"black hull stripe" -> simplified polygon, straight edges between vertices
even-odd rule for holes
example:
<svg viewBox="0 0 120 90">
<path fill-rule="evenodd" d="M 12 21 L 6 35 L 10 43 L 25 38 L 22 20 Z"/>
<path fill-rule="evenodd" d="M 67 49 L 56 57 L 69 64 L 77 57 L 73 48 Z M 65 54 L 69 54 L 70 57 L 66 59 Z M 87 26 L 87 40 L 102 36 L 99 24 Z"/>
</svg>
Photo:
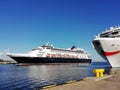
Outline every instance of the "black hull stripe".
<svg viewBox="0 0 120 90">
<path fill-rule="evenodd" d="M 10 57 L 12 58 L 16 61 L 18 62 L 16 63 L 91 63 L 92 60 L 90 59 L 80 59 L 66 58 L 47 58 L 33 57 Z"/>
</svg>

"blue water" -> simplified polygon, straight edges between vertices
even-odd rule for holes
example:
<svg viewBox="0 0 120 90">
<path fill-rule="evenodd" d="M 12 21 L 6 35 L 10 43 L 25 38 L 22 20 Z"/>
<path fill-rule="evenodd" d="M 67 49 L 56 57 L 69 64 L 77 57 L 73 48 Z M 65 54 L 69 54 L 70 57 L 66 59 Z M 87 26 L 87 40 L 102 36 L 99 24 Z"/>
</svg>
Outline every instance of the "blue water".
<svg viewBox="0 0 120 90">
<path fill-rule="evenodd" d="M 94 62 L 91 64 L 50 64 L 32 65 L 20 65 L 12 64 L 0 65 L 0 90 L 36 90 L 40 89 L 44 86 L 52 84 L 57 84 L 57 85 L 65 83 L 70 80 L 80 80 L 86 77 L 95 76 L 93 72 L 93 69 L 98 68 L 103 68 L 107 71 L 104 73 L 109 73 L 110 69 L 111 69 L 109 64 L 106 62 Z"/>
</svg>

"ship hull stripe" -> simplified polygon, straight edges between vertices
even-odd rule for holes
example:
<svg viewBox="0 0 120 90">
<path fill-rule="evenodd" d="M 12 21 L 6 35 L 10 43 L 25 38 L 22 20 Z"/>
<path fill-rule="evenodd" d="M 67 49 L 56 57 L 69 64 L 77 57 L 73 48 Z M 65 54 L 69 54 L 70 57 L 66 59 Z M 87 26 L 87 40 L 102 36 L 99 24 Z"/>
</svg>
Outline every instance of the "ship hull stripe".
<svg viewBox="0 0 120 90">
<path fill-rule="evenodd" d="M 120 53 L 120 49 L 119 51 L 109 52 L 104 52 L 105 55 L 108 56 L 114 55 Z"/>
<path fill-rule="evenodd" d="M 18 63 L 91 63 L 92 60 L 90 59 L 80 59 L 66 58 L 49 58 L 35 57 L 10 57 L 12 58 Z"/>
</svg>

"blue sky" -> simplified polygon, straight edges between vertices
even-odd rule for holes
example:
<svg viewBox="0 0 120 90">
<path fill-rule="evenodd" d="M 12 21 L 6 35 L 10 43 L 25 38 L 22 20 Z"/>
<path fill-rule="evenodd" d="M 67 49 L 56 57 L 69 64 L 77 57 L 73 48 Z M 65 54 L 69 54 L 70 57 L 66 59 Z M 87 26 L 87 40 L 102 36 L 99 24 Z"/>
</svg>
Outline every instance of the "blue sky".
<svg viewBox="0 0 120 90">
<path fill-rule="evenodd" d="M 94 38 L 94 34 L 95 35 L 99 33 L 112 26 L 116 26 L 120 24 L 120 19 L 119 21 L 120 15 L 120 4 L 119 6 L 120 1 L 118 0 L 0 0 L 0 48 L 0 52 L 2 52 L 7 49 L 11 52 L 27 52 L 29 51 L 33 48 L 48 42 L 52 43 L 55 47 L 68 48 L 72 46 L 73 45 L 75 45 L 84 49 L 90 52 L 95 59 L 97 60 L 101 59 L 93 48 L 91 44 L 91 42 Z"/>
</svg>

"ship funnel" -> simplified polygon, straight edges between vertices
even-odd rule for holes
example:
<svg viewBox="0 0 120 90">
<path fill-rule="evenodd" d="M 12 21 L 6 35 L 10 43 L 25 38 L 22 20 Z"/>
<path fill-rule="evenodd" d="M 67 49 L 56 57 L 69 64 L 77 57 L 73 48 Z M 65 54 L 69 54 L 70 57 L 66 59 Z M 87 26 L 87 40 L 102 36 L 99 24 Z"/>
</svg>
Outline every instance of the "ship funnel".
<svg viewBox="0 0 120 90">
<path fill-rule="evenodd" d="M 72 46 L 71 50 L 77 48 L 77 46 Z"/>
</svg>

